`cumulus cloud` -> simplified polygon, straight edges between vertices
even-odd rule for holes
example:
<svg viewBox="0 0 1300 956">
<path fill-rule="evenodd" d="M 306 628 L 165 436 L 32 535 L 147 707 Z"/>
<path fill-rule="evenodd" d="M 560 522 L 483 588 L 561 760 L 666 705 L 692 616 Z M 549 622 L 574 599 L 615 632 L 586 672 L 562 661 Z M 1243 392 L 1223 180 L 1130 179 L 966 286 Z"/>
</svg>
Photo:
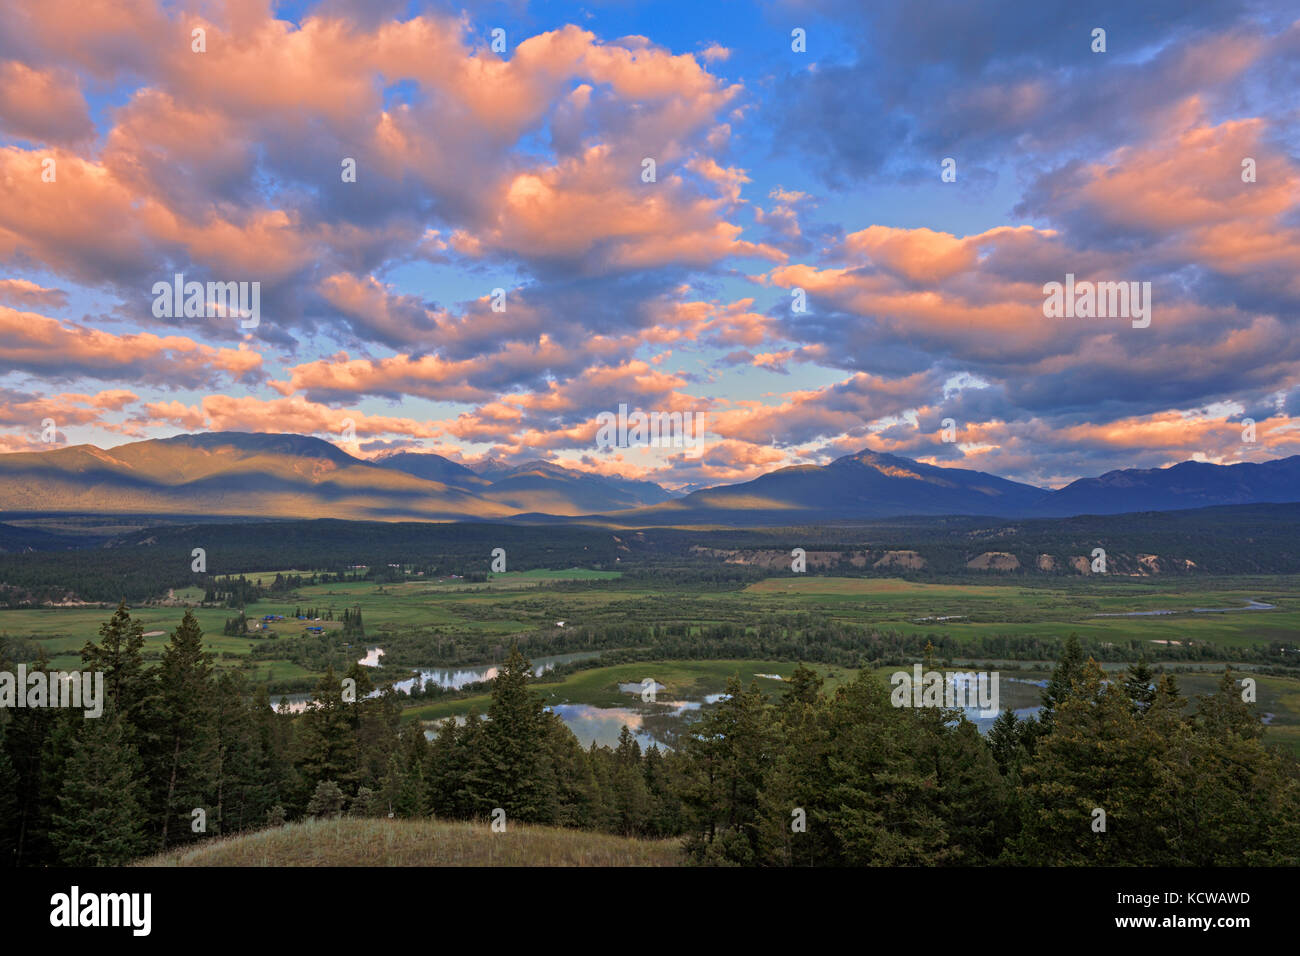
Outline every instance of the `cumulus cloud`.
<svg viewBox="0 0 1300 956">
<path fill-rule="evenodd" d="M 473 8 L 327 0 L 284 15 L 266 3 L 81 5 L 67 0 L 15 0 L 0 7 L 0 251 L 0 320 L 10 447 L 40 412 L 120 438 L 178 428 L 333 433 L 351 417 L 366 455 L 409 446 L 512 460 L 548 455 L 585 471 L 650 476 L 678 487 L 746 479 L 784 464 L 824 460 L 866 447 L 1048 483 L 1117 466 L 1290 453 L 1300 367 L 1300 179 L 1288 93 L 1300 80 L 1300 26 L 1281 4 L 1102 3 L 1084 19 L 1067 3 L 947 4 L 938 18 L 921 5 L 792 0 L 763 13 L 770 21 L 674 48 L 654 31 L 613 38 L 549 11 L 512 30 L 506 54 L 490 50 Z M 619 406 L 709 412 L 708 449 L 700 458 L 593 448 L 597 415 Z M 182 271 L 191 280 L 260 282 L 260 327 L 152 316 L 150 288 Z M 1043 285 L 1072 274 L 1081 280 L 1151 282 L 1153 324 L 1045 318 Z M 795 18 L 811 27 L 808 55 L 773 53 L 768 27 Z M 1248 413 L 1262 436 L 1251 448 L 1232 438 Z M 960 181 L 940 184 L 937 161 L 958 157 Z M 1090 52 L 1093 20 L 1108 29 L 1108 53 Z M 192 26 L 207 29 L 207 53 L 190 52 Z M 937 438 L 945 418 L 959 423 L 957 443 Z M 873 203 L 900 184 L 911 199 Z M 807 312 L 792 310 L 792 290 L 807 296 Z"/>
</svg>

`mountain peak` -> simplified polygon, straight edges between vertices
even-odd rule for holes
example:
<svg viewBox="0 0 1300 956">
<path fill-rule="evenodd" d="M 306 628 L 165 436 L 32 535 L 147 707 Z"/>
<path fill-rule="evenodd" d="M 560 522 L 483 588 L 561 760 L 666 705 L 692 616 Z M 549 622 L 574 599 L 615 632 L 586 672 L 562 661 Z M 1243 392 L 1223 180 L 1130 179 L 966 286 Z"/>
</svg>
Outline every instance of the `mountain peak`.
<svg viewBox="0 0 1300 956">
<path fill-rule="evenodd" d="M 269 453 L 305 457 L 325 458 L 338 463 L 356 463 L 361 461 L 330 442 L 313 436 L 290 433 L 271 433 L 228 431 L 207 432 L 184 434 L 150 441 L 165 445 L 180 445 L 204 450 L 233 447 L 245 452 L 265 454 Z"/>
<path fill-rule="evenodd" d="M 227 514 L 363 518 L 485 518 L 529 514 L 572 516 L 617 513 L 649 522 L 760 525 L 926 515 L 1051 516 L 1180 510 L 1220 505 L 1300 501 L 1300 456 L 1227 466 L 1193 460 L 1164 468 L 1113 471 L 1050 491 L 974 470 L 928 464 L 866 448 L 823 465 L 804 464 L 780 468 L 747 482 L 696 490 L 681 498 L 650 482 L 585 472 L 537 459 L 512 465 L 490 460 L 473 470 L 433 453 L 399 452 L 364 462 L 320 437 L 234 431 L 190 434 L 125 443 L 105 451 L 85 444 L 43 453 L 0 454 L 0 510 L 123 513 Z"/>
<path fill-rule="evenodd" d="M 928 467 L 914 460 L 868 449 L 864 449 L 835 460 L 831 465 L 838 465 L 842 463 L 852 463 L 869 467 L 892 477 L 921 479 L 920 471 Z"/>
</svg>

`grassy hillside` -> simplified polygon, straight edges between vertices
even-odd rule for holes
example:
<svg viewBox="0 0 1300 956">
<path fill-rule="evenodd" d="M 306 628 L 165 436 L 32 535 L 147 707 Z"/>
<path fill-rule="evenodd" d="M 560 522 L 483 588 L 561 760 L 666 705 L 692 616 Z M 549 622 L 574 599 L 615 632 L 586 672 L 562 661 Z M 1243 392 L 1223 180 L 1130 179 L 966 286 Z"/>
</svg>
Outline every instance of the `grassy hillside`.
<svg viewBox="0 0 1300 956">
<path fill-rule="evenodd" d="M 330 820 L 316 819 L 208 842 L 196 847 L 172 851 L 139 861 L 140 866 L 678 866 L 684 863 L 679 840 L 644 840 L 551 827 L 508 824 L 505 833 L 493 833 L 488 822 L 347 818 Z"/>
</svg>

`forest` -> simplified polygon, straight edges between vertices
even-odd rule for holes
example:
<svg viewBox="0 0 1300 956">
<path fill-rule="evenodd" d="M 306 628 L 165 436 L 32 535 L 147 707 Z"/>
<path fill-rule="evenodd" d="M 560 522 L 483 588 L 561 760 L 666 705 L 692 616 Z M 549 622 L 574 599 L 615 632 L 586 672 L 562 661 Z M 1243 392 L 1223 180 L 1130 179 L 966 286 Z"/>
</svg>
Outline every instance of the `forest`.
<svg viewBox="0 0 1300 956">
<path fill-rule="evenodd" d="M 481 581 L 493 549 L 507 543 L 509 570 L 573 567 L 619 569 L 631 580 L 726 589 L 744 586 L 768 574 L 763 568 L 725 559 L 719 553 L 789 552 L 794 548 L 839 552 L 839 559 L 820 571 L 851 576 L 902 575 L 911 579 L 988 580 L 988 572 L 972 574 L 966 562 L 982 552 L 997 551 L 1015 555 L 1020 568 L 1000 575 L 1021 581 L 1076 577 L 1068 559 L 1104 545 L 1116 572 L 1133 571 L 1142 552 L 1165 556 L 1164 576 L 1300 574 L 1300 547 L 1295 532 L 1300 516 L 1300 504 L 1211 507 L 1190 511 L 1025 520 L 961 517 L 888 519 L 854 524 L 750 530 L 650 528 L 639 531 L 562 522 L 545 525 L 342 521 L 337 519 L 159 524 L 128 533 L 33 536 L 32 529 L 0 524 L 0 608 L 30 607 L 71 597 L 89 602 L 149 601 L 171 589 L 197 585 L 230 594 L 232 577 L 269 568 L 313 568 L 321 581 L 342 574 L 380 582 L 403 578 L 392 562 L 430 578 L 454 574 Z M 890 549 L 915 549 L 925 557 L 924 569 L 855 565 L 853 553 L 866 550 L 875 558 Z M 195 546 L 206 549 L 208 574 L 192 573 L 190 553 Z M 270 589 L 234 593 L 232 607 L 255 600 Z M 1055 570 L 1039 571 L 1035 562 L 1042 553 L 1055 557 Z"/>
<path fill-rule="evenodd" d="M 193 613 L 186 611 L 154 667 L 142 659 L 143 630 L 123 602 L 81 654 L 85 669 L 104 673 L 107 702 L 101 719 L 53 709 L 0 710 L 0 857 L 16 866 L 111 865 L 193 842 L 310 817 L 351 816 L 481 820 L 488 839 L 490 817 L 637 836 L 681 838 L 683 862 L 705 865 L 812 866 L 863 865 L 1295 865 L 1300 862 L 1300 781 L 1294 759 L 1262 745 L 1262 724 L 1227 667 L 1216 692 L 1186 702 L 1172 674 L 1156 677 L 1145 661 L 1134 662 L 1123 679 L 1108 679 L 1076 639 L 1065 641 L 1036 719 L 1004 712 L 986 737 L 957 710 L 894 707 L 886 683 L 866 669 L 828 694 L 813 670 L 800 666 L 776 700 L 733 679 L 721 701 L 690 726 L 676 750 L 640 746 L 625 726 L 617 747 L 584 747 L 533 689 L 530 664 L 515 646 L 493 684 L 487 712 L 440 723 L 430 741 L 418 721 L 404 721 L 396 694 L 372 696 L 368 669 L 353 662 L 343 674 L 328 668 L 303 714 L 276 712 L 264 688 L 252 689 L 237 672 L 217 672 Z M 933 647 L 924 649 L 927 671 L 936 664 Z"/>
</svg>

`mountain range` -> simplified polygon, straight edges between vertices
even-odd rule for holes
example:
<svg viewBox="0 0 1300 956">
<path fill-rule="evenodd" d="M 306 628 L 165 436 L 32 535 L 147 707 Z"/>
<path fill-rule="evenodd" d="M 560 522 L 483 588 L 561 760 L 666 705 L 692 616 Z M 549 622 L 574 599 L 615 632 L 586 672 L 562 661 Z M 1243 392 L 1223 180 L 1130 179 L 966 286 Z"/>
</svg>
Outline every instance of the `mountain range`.
<svg viewBox="0 0 1300 956">
<path fill-rule="evenodd" d="M 327 441 L 302 435 L 218 432 L 132 442 L 106 450 L 86 445 L 0 455 L 0 512 L 429 520 L 585 517 L 621 525 L 782 525 L 915 515 L 982 515 L 1002 517 L 1044 517 L 1174 510 L 1220 505 L 1300 501 L 1300 457 L 1224 466 L 1190 460 L 1164 469 L 1125 469 L 1075 481 L 1059 489 L 1045 489 L 968 469 L 940 467 L 866 450 L 824 464 L 785 467 L 743 483 L 701 489 L 679 497 L 652 482 L 588 474 L 538 460 L 519 465 L 490 461 L 472 469 L 435 454 L 403 452 L 369 461 L 355 458 Z"/>
</svg>

